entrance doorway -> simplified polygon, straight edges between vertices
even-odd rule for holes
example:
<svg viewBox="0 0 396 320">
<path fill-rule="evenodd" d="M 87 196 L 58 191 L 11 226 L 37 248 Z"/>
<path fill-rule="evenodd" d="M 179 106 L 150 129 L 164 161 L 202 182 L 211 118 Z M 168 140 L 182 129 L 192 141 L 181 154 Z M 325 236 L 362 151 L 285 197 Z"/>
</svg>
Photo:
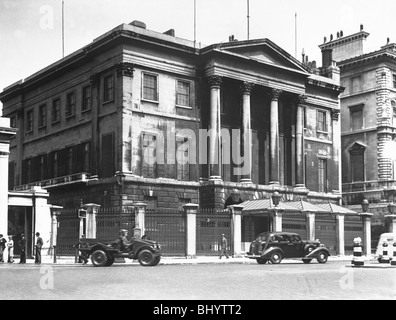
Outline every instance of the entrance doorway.
<svg viewBox="0 0 396 320">
<path fill-rule="evenodd" d="M 18 244 L 21 238 L 21 234 L 24 233 L 26 241 L 26 254 L 27 258 L 31 258 L 33 255 L 33 246 L 34 242 L 32 214 L 32 207 L 12 206 L 8 206 L 8 235 L 4 235 L 6 236 L 11 235 L 13 239 L 14 243 L 14 255 L 16 256 L 20 255 L 20 249 Z"/>
</svg>

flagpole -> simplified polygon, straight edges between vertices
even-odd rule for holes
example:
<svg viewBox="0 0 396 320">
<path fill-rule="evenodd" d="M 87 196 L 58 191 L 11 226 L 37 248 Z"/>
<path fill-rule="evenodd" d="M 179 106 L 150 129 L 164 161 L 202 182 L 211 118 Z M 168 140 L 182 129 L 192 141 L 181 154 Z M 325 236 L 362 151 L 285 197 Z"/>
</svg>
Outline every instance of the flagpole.
<svg viewBox="0 0 396 320">
<path fill-rule="evenodd" d="M 250 20 L 249 22 L 250 18 L 250 5 L 249 0 L 247 0 L 247 40 L 251 39 L 250 38 Z"/>
<path fill-rule="evenodd" d="M 196 0 L 194 0 L 194 47 L 196 47 Z"/>
<path fill-rule="evenodd" d="M 64 58 L 65 53 L 64 55 L 65 50 L 64 49 L 64 1 L 62 1 L 62 58 Z"/>
</svg>

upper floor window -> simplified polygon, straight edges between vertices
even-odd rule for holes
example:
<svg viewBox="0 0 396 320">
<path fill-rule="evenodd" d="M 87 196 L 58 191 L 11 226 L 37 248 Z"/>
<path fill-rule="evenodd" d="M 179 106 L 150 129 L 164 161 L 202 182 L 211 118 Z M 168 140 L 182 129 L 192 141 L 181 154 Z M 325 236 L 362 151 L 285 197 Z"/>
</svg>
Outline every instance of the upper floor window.
<svg viewBox="0 0 396 320">
<path fill-rule="evenodd" d="M 144 133 L 142 139 L 142 176 L 149 178 L 157 178 L 157 169 L 156 156 L 157 138 L 155 134 Z"/>
<path fill-rule="evenodd" d="M 177 176 L 177 180 L 186 181 L 190 179 L 189 153 L 189 143 L 188 138 L 182 138 L 176 140 L 176 160 Z"/>
<path fill-rule="evenodd" d="M 34 129 L 34 118 L 33 109 L 29 110 L 28 109 L 26 116 L 26 132 L 32 132 Z"/>
<path fill-rule="evenodd" d="M 353 131 L 362 129 L 363 127 L 363 106 L 358 106 L 350 108 L 350 117 L 351 121 L 350 122 L 351 128 Z"/>
<path fill-rule="evenodd" d="M 92 100 L 91 87 L 90 85 L 88 86 L 83 87 L 82 98 L 82 111 L 85 111 L 91 109 L 92 104 Z"/>
<path fill-rule="evenodd" d="M 328 179 L 327 172 L 327 159 L 318 159 L 318 166 L 319 192 L 327 192 L 327 183 Z"/>
<path fill-rule="evenodd" d="M 104 79 L 104 86 L 103 90 L 104 93 L 103 98 L 104 102 L 114 101 L 114 77 L 112 74 L 107 76 Z"/>
<path fill-rule="evenodd" d="M 396 74 L 393 74 L 393 88 L 396 88 Z"/>
<path fill-rule="evenodd" d="M 47 124 L 47 108 L 46 104 L 44 104 L 39 106 L 39 127 L 45 127 Z"/>
<path fill-rule="evenodd" d="M 12 116 L 10 119 L 10 124 L 11 128 L 15 128 L 17 127 L 16 120 L 16 116 Z"/>
<path fill-rule="evenodd" d="M 143 99 L 155 101 L 158 101 L 158 77 L 155 75 L 151 74 L 143 73 Z"/>
<path fill-rule="evenodd" d="M 327 132 L 328 128 L 327 127 L 327 112 L 325 111 L 317 111 L 317 129 L 318 131 Z"/>
<path fill-rule="evenodd" d="M 363 145 L 359 143 L 355 142 L 348 149 L 350 156 L 350 162 L 349 164 L 351 181 L 354 182 L 360 181 L 364 181 L 365 177 L 364 170 L 365 165 L 364 160 L 364 154 L 366 147 Z"/>
<path fill-rule="evenodd" d="M 190 105 L 190 84 L 189 82 L 181 81 L 177 81 L 176 90 L 176 105 L 180 106 L 184 106 L 189 107 Z"/>
<path fill-rule="evenodd" d="M 68 92 L 66 99 L 66 108 L 65 113 L 66 111 L 66 117 L 70 117 L 75 115 L 76 111 L 76 106 L 75 93 L 73 92 L 69 93 Z"/>
<path fill-rule="evenodd" d="M 58 99 L 53 100 L 52 107 L 51 115 L 51 119 L 52 123 L 59 122 L 60 120 L 60 109 L 61 101 L 58 97 Z"/>
</svg>

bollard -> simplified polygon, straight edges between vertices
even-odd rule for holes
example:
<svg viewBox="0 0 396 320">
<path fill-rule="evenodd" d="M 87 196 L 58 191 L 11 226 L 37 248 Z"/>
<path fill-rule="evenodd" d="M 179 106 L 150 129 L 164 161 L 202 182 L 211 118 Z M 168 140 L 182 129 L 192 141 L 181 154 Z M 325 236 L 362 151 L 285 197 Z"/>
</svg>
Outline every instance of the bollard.
<svg viewBox="0 0 396 320">
<path fill-rule="evenodd" d="M 390 259 L 388 249 L 388 244 L 386 240 L 385 239 L 382 245 L 382 252 L 383 250 L 382 254 L 381 261 L 383 263 L 389 263 L 390 261 Z"/>
<path fill-rule="evenodd" d="M 392 266 L 396 266 L 396 242 L 394 242 L 393 245 L 393 255 L 391 263 Z"/>
<path fill-rule="evenodd" d="M 363 252 L 362 245 L 362 241 L 360 237 L 354 239 L 353 252 L 353 258 L 351 263 L 355 266 L 362 266 L 364 265 L 364 261 L 362 255 L 362 250 Z"/>
</svg>

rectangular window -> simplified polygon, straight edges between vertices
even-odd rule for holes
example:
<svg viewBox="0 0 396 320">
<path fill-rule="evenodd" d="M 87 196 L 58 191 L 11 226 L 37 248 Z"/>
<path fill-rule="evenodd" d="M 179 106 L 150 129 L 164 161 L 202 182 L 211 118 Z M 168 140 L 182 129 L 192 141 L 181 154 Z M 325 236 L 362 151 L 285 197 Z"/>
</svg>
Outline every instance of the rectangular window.
<svg viewBox="0 0 396 320">
<path fill-rule="evenodd" d="M 363 127 L 363 108 L 361 107 L 357 107 L 359 108 L 351 108 L 350 110 L 351 124 L 351 128 L 353 131 L 362 129 Z"/>
<path fill-rule="evenodd" d="M 66 175 L 70 175 L 74 173 L 73 170 L 73 164 L 74 166 L 73 157 L 73 147 L 70 147 L 66 148 Z"/>
<path fill-rule="evenodd" d="M 104 102 L 114 101 L 114 77 L 113 75 L 109 75 L 104 78 L 104 97 L 103 95 Z"/>
<path fill-rule="evenodd" d="M 47 124 L 47 108 L 46 104 L 44 104 L 39 106 L 39 128 L 45 127 Z"/>
<path fill-rule="evenodd" d="M 177 81 L 176 94 L 176 105 L 189 107 L 190 105 L 190 83 L 181 81 Z"/>
<path fill-rule="evenodd" d="M 189 154 L 189 142 L 187 138 L 183 138 L 185 139 L 178 139 L 176 142 L 176 160 L 177 176 L 177 180 L 185 181 L 189 181 L 190 179 L 190 175 Z"/>
<path fill-rule="evenodd" d="M 70 92 L 72 93 L 67 94 L 66 101 L 66 108 L 65 112 L 66 118 L 70 117 L 75 115 L 76 111 L 76 105 L 75 96 L 74 92 Z"/>
<path fill-rule="evenodd" d="M 393 74 L 393 88 L 396 88 L 396 74 Z"/>
<path fill-rule="evenodd" d="M 58 151 L 53 151 L 55 152 L 51 152 L 50 157 L 51 164 L 50 168 L 51 172 L 51 178 L 55 178 L 58 177 Z"/>
<path fill-rule="evenodd" d="M 365 152 L 361 151 L 350 152 L 351 170 L 352 182 L 363 181 L 364 181 L 364 153 Z"/>
<path fill-rule="evenodd" d="M 16 116 L 14 116 L 10 118 L 10 124 L 11 128 L 16 128 L 17 124 L 16 123 Z"/>
<path fill-rule="evenodd" d="M 59 98 L 54 100 L 53 101 L 51 115 L 51 119 L 52 123 L 55 123 L 60 121 L 60 110 L 61 100 Z"/>
<path fill-rule="evenodd" d="M 85 111 L 91 109 L 92 103 L 92 101 L 91 86 L 85 86 L 87 87 L 83 87 L 82 98 L 82 111 Z"/>
<path fill-rule="evenodd" d="M 34 129 L 34 117 L 33 110 L 28 110 L 26 116 L 26 132 L 32 132 Z"/>
<path fill-rule="evenodd" d="M 157 176 L 156 154 L 157 140 L 157 135 L 144 133 L 142 139 L 142 173 L 143 177 L 152 178 L 156 178 Z"/>
<path fill-rule="evenodd" d="M 325 159 L 318 159 L 318 169 L 319 187 L 319 192 L 327 192 L 327 179 L 328 181 L 327 172 L 327 160 Z"/>
<path fill-rule="evenodd" d="M 327 132 L 327 126 L 326 115 L 327 115 L 326 111 L 318 111 L 317 114 L 317 129 L 318 131 Z"/>
<path fill-rule="evenodd" d="M 83 172 L 90 172 L 90 142 L 87 142 L 83 144 L 83 168 Z"/>
<path fill-rule="evenodd" d="M 38 158 L 38 170 L 39 168 L 38 176 L 38 180 L 41 181 L 46 179 L 46 175 L 47 163 L 46 155 L 40 155 Z"/>
<path fill-rule="evenodd" d="M 148 74 L 144 73 L 143 76 L 143 99 L 151 100 L 154 101 L 158 101 L 158 79 L 156 75 Z"/>
</svg>

